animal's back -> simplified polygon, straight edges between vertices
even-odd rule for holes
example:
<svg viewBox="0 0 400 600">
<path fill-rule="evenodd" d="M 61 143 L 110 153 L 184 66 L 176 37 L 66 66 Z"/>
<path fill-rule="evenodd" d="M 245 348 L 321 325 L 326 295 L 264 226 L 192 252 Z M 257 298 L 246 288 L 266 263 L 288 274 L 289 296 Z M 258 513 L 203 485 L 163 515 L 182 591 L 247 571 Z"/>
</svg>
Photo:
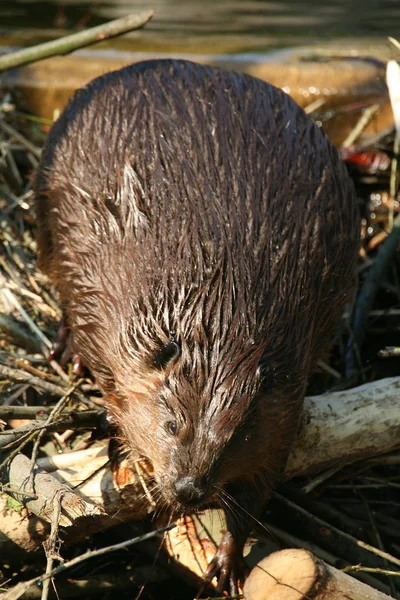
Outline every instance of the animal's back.
<svg viewBox="0 0 400 600">
<path fill-rule="evenodd" d="M 104 76 L 77 93 L 52 130 L 37 183 L 41 262 L 57 285 L 76 327 L 96 328 L 118 326 L 119 316 L 138 311 L 155 343 L 173 331 L 193 328 L 201 313 L 202 327 L 230 343 L 229 324 L 247 328 L 248 344 L 263 338 L 272 364 L 284 358 L 289 366 L 295 355 L 310 358 L 329 334 L 351 277 L 357 233 L 356 209 L 353 190 L 334 150 L 324 136 L 286 94 L 259 80 L 182 61 L 149 61 Z M 219 317 L 209 310 L 211 321 L 222 320 L 219 329 L 203 315 L 213 298 L 204 298 L 204 286 L 213 287 L 212 280 L 219 268 L 226 274 L 213 291 L 216 303 L 220 297 Z M 178 322 L 185 311 L 187 322 Z"/>
</svg>

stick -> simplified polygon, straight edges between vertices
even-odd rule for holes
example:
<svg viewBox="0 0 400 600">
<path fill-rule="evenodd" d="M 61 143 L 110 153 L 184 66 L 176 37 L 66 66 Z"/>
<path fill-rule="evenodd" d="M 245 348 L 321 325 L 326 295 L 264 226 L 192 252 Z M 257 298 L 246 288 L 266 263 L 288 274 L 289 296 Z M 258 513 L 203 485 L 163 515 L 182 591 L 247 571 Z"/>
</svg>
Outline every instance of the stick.
<svg viewBox="0 0 400 600">
<path fill-rule="evenodd" d="M 40 160 L 41 154 L 41 150 L 33 144 L 24 136 L 4 121 L 0 121 L 0 125 L 1 129 L 11 137 L 15 138 L 18 141 L 32 154 L 33 154 L 36 159 Z M 36 165 L 38 164 L 36 161 Z"/>
<path fill-rule="evenodd" d="M 25 310 L 21 305 L 13 293 L 7 288 L 3 289 L 4 295 L 7 299 L 18 311 L 26 322 L 29 327 L 32 331 L 37 337 L 44 346 L 44 348 L 50 349 L 52 348 L 52 344 L 48 339 L 42 332 L 38 326 L 34 323 Z"/>
<path fill-rule="evenodd" d="M 88 551 L 83 554 L 68 561 L 58 566 L 48 573 L 24 582 L 18 584 L 2 595 L 3 600 L 17 600 L 28 590 L 30 586 L 38 582 L 42 582 L 49 578 L 74 566 L 90 558 L 98 557 L 107 553 L 122 550 L 132 545 L 155 537 L 160 534 L 172 529 L 177 526 L 173 524 L 168 526 L 114 545 L 92 551 Z"/>
<path fill-rule="evenodd" d="M 61 502 L 64 490 L 60 489 L 55 494 L 53 498 L 53 514 L 51 518 L 51 531 L 49 537 L 43 545 L 44 547 L 47 562 L 46 567 L 46 573 L 49 577 L 43 581 L 43 585 L 41 597 L 41 600 L 47 600 L 49 593 L 51 580 L 50 576 L 53 569 L 54 562 L 55 558 L 61 562 L 61 557 L 57 554 L 56 547 L 60 543 L 59 532 L 59 523 L 61 511 Z"/>
<path fill-rule="evenodd" d="M 154 15 L 155 10 L 149 10 L 135 15 L 130 15 L 93 28 L 52 41 L 37 45 L 33 47 L 10 53 L 0 58 L 0 71 L 31 63 L 46 58 L 58 55 L 68 54 L 77 49 L 85 47 L 94 43 L 115 37 L 124 33 L 142 28 Z"/>
<path fill-rule="evenodd" d="M 314 515 L 311 516 L 309 512 L 300 506 L 295 504 L 295 503 L 275 492 L 274 491 L 273 496 L 288 506 L 309 518 L 311 518 L 317 523 L 341 537 L 371 553 L 376 555 L 399 567 L 400 567 L 400 559 L 382 550 L 352 536 L 332 525 L 326 521 Z"/>
<path fill-rule="evenodd" d="M 101 409 L 78 411 L 73 410 L 69 411 L 56 421 L 47 425 L 37 421 L 32 421 L 28 424 L 22 426 L 12 430 L 0 431 L 0 449 L 6 448 L 11 444 L 23 439 L 31 434 L 35 434 L 40 431 L 45 430 L 46 432 L 63 431 L 76 427 L 82 427 L 91 429 L 95 429 L 99 424 L 105 412 Z"/>
<path fill-rule="evenodd" d="M 18 369 L 14 369 L 1 364 L 0 365 L 0 376 L 7 378 L 11 381 L 23 382 L 55 395 L 59 396 L 63 396 L 68 388 L 56 385 L 38 377 L 31 375 L 25 371 Z"/>
<path fill-rule="evenodd" d="M 35 337 L 29 335 L 21 326 L 19 322 L 15 319 L 0 311 L 0 332 L 2 336 L 7 336 L 11 343 L 27 349 L 28 351 L 32 351 L 37 353 L 41 351 L 41 346 Z"/>
</svg>

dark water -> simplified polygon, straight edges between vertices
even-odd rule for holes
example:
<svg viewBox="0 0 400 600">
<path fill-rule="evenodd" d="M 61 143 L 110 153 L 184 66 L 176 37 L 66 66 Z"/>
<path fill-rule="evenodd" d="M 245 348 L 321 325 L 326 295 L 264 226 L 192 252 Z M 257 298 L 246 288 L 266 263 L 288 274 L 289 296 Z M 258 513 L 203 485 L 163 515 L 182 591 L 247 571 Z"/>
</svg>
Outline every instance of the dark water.
<svg viewBox="0 0 400 600">
<path fill-rule="evenodd" d="M 279 1 L 257 0 L 155 0 L 148 2 L 137 0 L 120 0 L 115 2 L 96 0 L 85 2 L 74 0 L 53 1 L 0 0 L 0 40 L 10 36 L 27 40 L 58 36 L 68 30 L 74 30 L 152 7 L 156 9 L 156 15 L 144 32 L 133 34 L 130 38 L 136 49 L 168 48 L 177 47 L 199 52 L 232 51 L 259 51 L 277 47 L 337 39 L 382 39 L 387 36 L 400 37 L 400 0 L 289 0 Z M 130 47 L 125 36 L 125 49 Z"/>
</svg>

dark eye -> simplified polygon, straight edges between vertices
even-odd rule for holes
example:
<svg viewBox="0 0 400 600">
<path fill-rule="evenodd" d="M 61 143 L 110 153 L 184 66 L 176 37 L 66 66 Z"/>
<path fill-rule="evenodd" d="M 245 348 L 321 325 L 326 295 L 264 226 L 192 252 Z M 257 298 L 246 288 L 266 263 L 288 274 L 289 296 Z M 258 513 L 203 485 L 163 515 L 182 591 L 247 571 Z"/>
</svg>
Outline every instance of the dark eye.
<svg viewBox="0 0 400 600">
<path fill-rule="evenodd" d="M 178 425 L 177 421 L 175 421 L 171 420 L 173 421 L 168 421 L 166 424 L 166 429 L 169 434 L 175 437 L 178 432 Z"/>
<path fill-rule="evenodd" d="M 181 353 L 181 349 L 179 344 L 175 341 L 169 341 L 162 346 L 155 354 L 153 362 L 154 366 L 158 369 L 165 369 L 169 365 L 174 363 L 179 357 Z"/>
</svg>

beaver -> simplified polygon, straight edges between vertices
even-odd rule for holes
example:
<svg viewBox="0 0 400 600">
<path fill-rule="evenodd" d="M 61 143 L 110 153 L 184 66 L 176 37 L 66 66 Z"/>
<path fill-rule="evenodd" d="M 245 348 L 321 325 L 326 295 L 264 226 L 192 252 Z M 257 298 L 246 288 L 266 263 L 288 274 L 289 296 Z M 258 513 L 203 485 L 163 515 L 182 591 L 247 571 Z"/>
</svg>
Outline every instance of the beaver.
<svg viewBox="0 0 400 600">
<path fill-rule="evenodd" d="M 158 498 L 175 513 L 191 511 L 211 500 L 219 502 L 227 514 L 228 530 L 205 577 L 219 576 L 219 590 L 229 586 L 234 592 L 246 569 L 241 553 L 253 519 L 259 517 L 271 491 L 280 478 L 295 433 L 310 371 L 330 338 L 352 284 L 358 244 L 358 214 L 353 185 L 333 145 L 286 93 L 253 77 L 180 60 L 145 61 L 101 76 L 76 93 L 50 131 L 35 182 L 40 266 L 58 289 L 72 335 L 72 347 L 95 377 L 128 447 L 152 463 Z"/>
</svg>

